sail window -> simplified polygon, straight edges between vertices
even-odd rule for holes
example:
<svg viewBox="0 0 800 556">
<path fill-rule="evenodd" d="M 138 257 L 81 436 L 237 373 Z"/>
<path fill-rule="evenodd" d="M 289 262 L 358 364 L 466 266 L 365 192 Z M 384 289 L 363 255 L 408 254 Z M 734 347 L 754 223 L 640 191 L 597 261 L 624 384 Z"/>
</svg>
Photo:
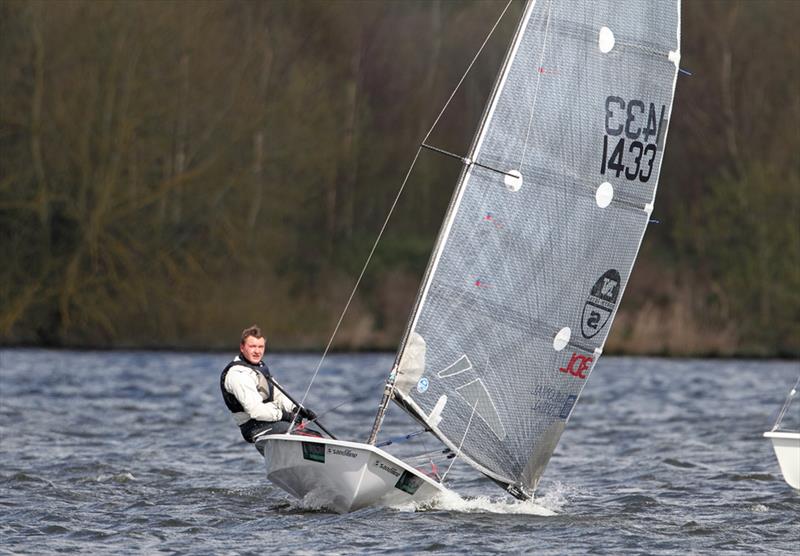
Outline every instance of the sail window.
<svg viewBox="0 0 800 556">
<path fill-rule="evenodd" d="M 554 350 L 559 351 L 563 350 L 567 345 L 571 337 L 571 329 L 568 327 L 564 327 L 557 333 L 553 341 L 553 346 Z"/>
<path fill-rule="evenodd" d="M 514 192 L 518 191 L 521 187 L 523 183 L 523 179 L 521 173 L 516 170 L 510 170 L 504 177 L 504 182 L 508 190 Z"/>
<path fill-rule="evenodd" d="M 467 383 L 455 388 L 456 391 L 473 410 L 488 426 L 498 439 L 503 440 L 507 434 L 501 418 L 493 401 L 483 381 L 478 378 Z"/>
<path fill-rule="evenodd" d="M 598 207 L 602 208 L 606 208 L 611 202 L 613 198 L 614 194 L 614 190 L 612 185 L 608 182 L 604 182 L 597 188 L 596 192 L 595 197 Z"/>
<path fill-rule="evenodd" d="M 609 28 L 604 26 L 600 29 L 599 36 L 599 48 L 602 53 L 607 53 L 611 51 L 614 47 L 615 43 L 615 38 L 613 32 Z"/>
</svg>

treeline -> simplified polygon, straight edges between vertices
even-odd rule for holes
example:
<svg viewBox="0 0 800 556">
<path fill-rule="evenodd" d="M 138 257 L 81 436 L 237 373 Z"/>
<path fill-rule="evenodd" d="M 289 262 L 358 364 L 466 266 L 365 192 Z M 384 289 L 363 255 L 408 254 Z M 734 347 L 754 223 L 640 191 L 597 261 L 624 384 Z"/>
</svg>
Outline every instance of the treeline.
<svg viewBox="0 0 800 556">
<path fill-rule="evenodd" d="M 0 7 L 0 341 L 5 345 L 229 347 L 243 326 L 259 321 L 276 348 L 318 348 L 326 343 L 416 149 L 505 3 L 492 1 L 116 2 L 3 0 Z M 800 353 L 800 101 L 798 95 L 800 56 L 795 38 L 800 5 L 790 2 L 684 2 L 681 63 L 695 73 L 680 80 L 655 216 L 663 223 L 650 229 L 607 350 L 612 352 L 788 355 Z M 395 348 L 460 166 L 423 153 L 338 334 L 336 348 Z M 456 153 L 465 152 L 523 5 L 514 4 L 437 127 L 430 142 Z"/>
</svg>

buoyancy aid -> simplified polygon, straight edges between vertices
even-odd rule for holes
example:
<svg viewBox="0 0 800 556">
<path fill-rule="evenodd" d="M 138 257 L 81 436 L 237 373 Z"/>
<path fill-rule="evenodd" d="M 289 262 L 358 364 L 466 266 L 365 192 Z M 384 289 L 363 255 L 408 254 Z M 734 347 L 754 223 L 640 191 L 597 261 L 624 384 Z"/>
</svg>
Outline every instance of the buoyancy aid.
<svg viewBox="0 0 800 556">
<path fill-rule="evenodd" d="M 234 359 L 223 370 L 220 377 L 220 386 L 224 402 L 227 408 L 233 413 L 246 413 L 243 407 L 236 396 L 226 390 L 225 385 L 225 381 L 228 371 L 235 366 L 243 366 L 251 369 L 257 372 L 258 380 L 257 389 L 262 398 L 263 403 L 268 403 L 274 401 L 274 388 L 268 367 L 262 361 L 258 364 L 253 364 L 247 361 L 244 356 L 240 354 L 238 360 Z M 271 423 L 251 419 L 239 425 L 240 431 L 244 439 L 252 444 L 254 435 L 264 426 Z"/>
<path fill-rule="evenodd" d="M 220 379 L 220 387 L 224 401 L 228 409 L 233 413 L 237 413 L 245 411 L 237 398 L 225 389 L 225 381 L 228 371 L 235 366 L 242 366 L 247 367 L 257 372 L 258 376 L 258 382 L 257 389 L 260 394 L 264 403 L 272 402 L 274 399 L 274 388 L 270 379 L 271 375 L 267 366 L 262 362 L 259 364 L 251 364 L 240 353 L 239 360 L 233 360 L 223 369 Z"/>
</svg>

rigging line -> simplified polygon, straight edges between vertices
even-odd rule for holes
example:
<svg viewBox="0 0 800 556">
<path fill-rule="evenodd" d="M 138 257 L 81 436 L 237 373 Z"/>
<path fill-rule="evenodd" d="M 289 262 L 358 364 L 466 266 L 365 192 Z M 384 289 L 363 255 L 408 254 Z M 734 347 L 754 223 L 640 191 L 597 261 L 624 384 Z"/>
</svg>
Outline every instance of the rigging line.
<svg viewBox="0 0 800 556">
<path fill-rule="evenodd" d="M 793 399 L 798 393 L 798 388 L 800 385 L 800 377 L 799 375 L 797 381 L 792 389 L 789 394 L 784 404 L 772 429 L 773 432 L 779 429 L 782 423 L 784 417 L 789 407 L 792 403 Z"/>
<path fill-rule="evenodd" d="M 525 158 L 526 153 L 532 126 L 533 119 L 535 112 L 535 107 L 537 102 L 539 87 L 543 71 L 543 62 L 548 40 L 550 20 L 550 14 L 552 2 L 548 2 L 547 15 L 544 37 L 537 72 L 537 77 L 533 100 L 524 144 L 519 164 L 516 170 L 521 171 L 521 166 Z"/>
<path fill-rule="evenodd" d="M 460 444 L 456 452 L 455 457 L 453 457 L 447 470 L 440 481 L 443 485 L 445 479 L 456 460 L 461 455 L 461 451 L 475 413 L 477 405 L 477 397 L 472 409 L 472 412 Z"/>
<path fill-rule="evenodd" d="M 446 450 L 437 449 L 436 450 L 426 451 L 420 454 L 404 458 L 409 461 L 427 460 L 431 460 L 435 457 L 441 460 L 448 459 L 449 454 L 452 453 L 448 448 L 446 451 L 450 453 L 447 453 L 444 451 Z"/>
<path fill-rule="evenodd" d="M 352 400 L 346 400 L 328 409 L 324 410 L 316 416 L 318 417 L 318 418 L 335 411 L 341 407 L 347 404 L 351 404 L 355 402 Z"/>
<path fill-rule="evenodd" d="M 433 458 L 433 453 L 441 453 L 441 450 L 437 451 L 429 452 L 424 436 L 419 436 L 414 438 L 422 443 L 423 449 L 426 453 L 421 454 L 422 458 L 417 461 L 422 461 L 426 458 L 431 465 L 431 469 L 435 474 L 438 480 L 439 477 Z"/>
<path fill-rule="evenodd" d="M 507 4 L 496 21 L 486 37 L 464 73 L 454 89 L 422 141 L 422 143 L 426 143 L 430 135 L 436 126 L 458 90 L 475 63 L 485 46 L 507 11 L 513 0 L 508 0 Z"/>
<path fill-rule="evenodd" d="M 468 166 L 473 165 L 501 174 L 515 178 L 519 177 L 514 174 L 480 163 L 467 157 L 463 157 L 440 148 L 422 143 L 421 146 L 422 147 L 447 156 L 458 159 Z"/>
<path fill-rule="evenodd" d="M 367 399 L 367 398 L 372 396 L 374 394 L 373 390 L 385 382 L 385 379 L 381 378 L 382 379 L 369 388 L 370 394 L 363 394 L 356 396 L 350 398 L 334 406 L 324 410 L 317 414 L 319 418 L 329 413 L 333 412 L 337 410 L 343 406 L 349 404 L 356 404 Z"/>
<path fill-rule="evenodd" d="M 468 158 L 453 153 L 440 148 L 429 145 L 423 142 L 420 146 L 438 153 L 457 159 L 461 161 L 465 164 L 470 164 L 472 161 Z"/>
<path fill-rule="evenodd" d="M 301 400 L 300 406 L 304 404 L 313 383 L 317 376 L 327 354 L 346 314 L 375 251 L 403 192 L 409 178 L 422 150 L 422 147 L 418 147 L 417 151 L 396 195 L 375 241 L 357 279 L 344 308 L 330 337 L 308 385 Z M 297 416 L 296 414 L 290 426 L 289 431 L 293 430 Z"/>
<path fill-rule="evenodd" d="M 404 435 L 392 437 L 380 443 L 375 444 L 376 447 L 379 448 L 390 445 L 403 442 L 411 439 L 422 434 L 430 431 L 430 429 L 427 428 L 420 430 Z"/>
</svg>

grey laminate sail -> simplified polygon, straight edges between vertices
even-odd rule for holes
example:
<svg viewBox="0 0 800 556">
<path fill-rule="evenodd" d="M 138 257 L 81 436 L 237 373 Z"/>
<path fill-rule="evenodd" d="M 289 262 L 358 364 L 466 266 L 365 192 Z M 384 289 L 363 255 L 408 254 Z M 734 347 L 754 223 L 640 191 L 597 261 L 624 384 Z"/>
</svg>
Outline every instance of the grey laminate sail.
<svg viewBox="0 0 800 556">
<path fill-rule="evenodd" d="M 470 164 L 462 174 L 434 252 L 399 356 L 399 376 L 394 397 L 470 464 L 524 498 L 532 492 L 557 443 L 581 391 L 600 354 L 629 276 L 652 210 L 670 116 L 679 55 L 679 0 L 616 0 L 612 1 L 540 0 L 527 5 L 469 155 L 475 161 L 522 177 L 515 178 Z"/>
</svg>

